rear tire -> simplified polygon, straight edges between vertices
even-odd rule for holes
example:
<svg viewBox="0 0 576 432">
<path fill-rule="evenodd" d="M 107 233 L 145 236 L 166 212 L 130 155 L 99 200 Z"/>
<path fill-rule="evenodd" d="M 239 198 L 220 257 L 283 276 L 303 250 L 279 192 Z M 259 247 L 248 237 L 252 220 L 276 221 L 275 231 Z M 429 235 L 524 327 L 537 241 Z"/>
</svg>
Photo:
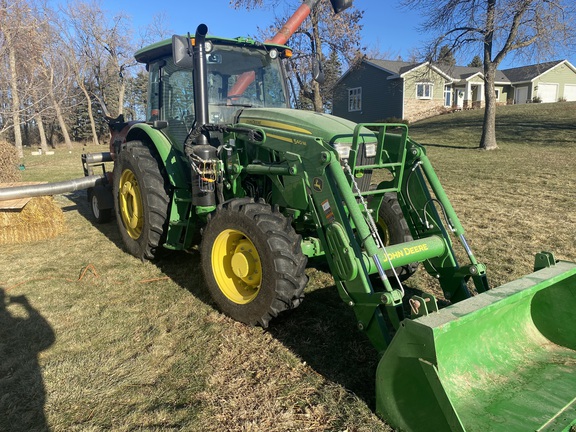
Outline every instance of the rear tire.
<svg viewBox="0 0 576 432">
<path fill-rule="evenodd" d="M 411 241 L 413 240 L 409 227 L 405 219 L 401 208 L 395 193 L 386 193 L 383 200 L 378 213 L 378 220 L 377 225 L 378 231 L 385 246 L 388 246 Z M 401 282 L 406 280 L 415 273 L 419 265 L 417 261 L 394 269 Z M 389 269 L 386 273 L 391 282 L 395 282 L 394 272 Z"/>
<path fill-rule="evenodd" d="M 159 246 L 164 242 L 168 220 L 169 196 L 168 180 L 163 176 L 164 169 L 161 162 L 157 158 L 155 150 L 138 141 L 133 141 L 126 144 L 117 156 L 114 167 L 113 184 L 114 205 L 118 227 L 123 241 L 128 252 L 134 256 L 143 260 L 148 259 L 153 259 Z"/>
<path fill-rule="evenodd" d="M 305 271 L 307 260 L 301 249 L 301 237 L 297 235 L 288 219 L 278 211 L 273 211 L 269 205 L 262 202 L 256 202 L 251 198 L 242 198 L 229 201 L 219 206 L 208 222 L 204 230 L 201 246 L 202 269 L 209 292 L 221 311 L 236 320 L 251 325 L 259 324 L 266 329 L 271 319 L 283 311 L 297 307 L 303 299 L 303 292 L 308 280 Z"/>
</svg>

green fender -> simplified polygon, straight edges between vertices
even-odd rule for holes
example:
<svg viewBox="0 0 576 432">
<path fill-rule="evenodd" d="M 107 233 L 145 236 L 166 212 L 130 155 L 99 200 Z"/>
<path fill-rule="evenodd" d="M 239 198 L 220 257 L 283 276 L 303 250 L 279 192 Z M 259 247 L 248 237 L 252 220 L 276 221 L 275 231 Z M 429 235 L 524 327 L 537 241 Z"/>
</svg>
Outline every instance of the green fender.
<svg viewBox="0 0 576 432">
<path fill-rule="evenodd" d="M 137 123 L 132 126 L 126 137 L 126 141 L 140 140 L 152 143 L 158 152 L 160 157 L 163 162 L 171 184 L 175 187 L 180 188 L 187 188 L 189 183 L 189 166 L 182 150 L 174 146 L 168 138 L 159 130 L 154 128 L 150 125 L 145 123 Z"/>
</svg>

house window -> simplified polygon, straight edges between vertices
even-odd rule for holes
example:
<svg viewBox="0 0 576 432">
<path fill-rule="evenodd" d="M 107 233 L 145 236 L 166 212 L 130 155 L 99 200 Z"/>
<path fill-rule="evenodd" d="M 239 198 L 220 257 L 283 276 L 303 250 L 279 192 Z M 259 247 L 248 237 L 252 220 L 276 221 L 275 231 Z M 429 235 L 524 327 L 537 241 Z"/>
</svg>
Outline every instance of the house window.
<svg viewBox="0 0 576 432">
<path fill-rule="evenodd" d="M 362 107 L 362 88 L 360 87 L 348 89 L 348 111 L 350 112 L 357 111 L 361 111 Z"/>
<path fill-rule="evenodd" d="M 452 88 L 450 85 L 446 85 L 444 88 L 444 105 L 447 107 L 451 107 L 453 103 L 452 102 Z"/>
<path fill-rule="evenodd" d="M 417 83 L 416 86 L 416 98 L 419 99 L 432 99 L 433 91 L 433 84 L 431 83 Z"/>
<path fill-rule="evenodd" d="M 499 101 L 500 99 L 500 89 L 495 89 L 495 97 L 496 101 Z"/>
</svg>

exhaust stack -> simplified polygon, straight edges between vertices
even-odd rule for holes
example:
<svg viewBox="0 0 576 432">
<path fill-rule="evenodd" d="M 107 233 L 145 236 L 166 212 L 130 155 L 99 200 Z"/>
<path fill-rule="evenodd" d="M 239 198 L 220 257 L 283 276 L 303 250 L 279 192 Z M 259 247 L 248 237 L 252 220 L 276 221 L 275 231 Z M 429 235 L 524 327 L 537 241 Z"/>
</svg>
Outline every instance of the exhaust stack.
<svg viewBox="0 0 576 432">
<path fill-rule="evenodd" d="M 195 93 L 194 91 L 196 118 L 196 129 L 209 123 L 209 114 L 208 103 L 206 53 L 205 41 L 208 31 L 208 27 L 204 24 L 200 24 L 197 28 L 195 35 L 195 41 L 193 49 L 194 70 L 193 74 Z M 208 132 L 203 132 L 197 139 L 194 144 L 199 145 L 209 145 Z"/>
</svg>

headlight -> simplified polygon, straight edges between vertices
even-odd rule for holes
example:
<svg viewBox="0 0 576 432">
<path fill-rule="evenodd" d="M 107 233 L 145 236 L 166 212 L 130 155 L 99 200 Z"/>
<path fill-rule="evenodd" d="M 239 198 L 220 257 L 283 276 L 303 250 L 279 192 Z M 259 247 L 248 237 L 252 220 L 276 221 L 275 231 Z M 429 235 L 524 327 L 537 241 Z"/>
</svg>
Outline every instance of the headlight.
<svg viewBox="0 0 576 432">
<path fill-rule="evenodd" d="M 348 159 L 352 145 L 350 144 L 334 143 L 334 148 L 337 152 L 341 160 L 342 159 Z"/>
<path fill-rule="evenodd" d="M 365 153 L 366 157 L 376 157 L 377 143 L 372 142 L 374 143 L 366 143 L 365 146 Z"/>
</svg>

